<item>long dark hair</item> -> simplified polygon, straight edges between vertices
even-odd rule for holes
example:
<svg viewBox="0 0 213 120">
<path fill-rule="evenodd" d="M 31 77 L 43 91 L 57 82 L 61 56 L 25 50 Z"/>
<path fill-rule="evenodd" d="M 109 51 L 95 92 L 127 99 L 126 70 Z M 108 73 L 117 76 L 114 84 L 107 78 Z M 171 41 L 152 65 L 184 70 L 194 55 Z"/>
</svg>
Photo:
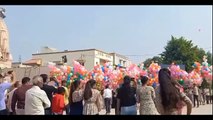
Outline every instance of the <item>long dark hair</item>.
<svg viewBox="0 0 213 120">
<path fill-rule="evenodd" d="M 86 84 L 84 92 L 84 100 L 87 100 L 91 98 L 92 96 L 92 88 L 96 83 L 96 81 L 92 79 L 90 79 Z"/>
<path fill-rule="evenodd" d="M 123 80 L 124 81 L 123 86 L 126 87 L 130 87 L 131 77 L 126 75 Z"/>
<path fill-rule="evenodd" d="M 176 88 L 174 83 L 172 79 L 171 80 L 170 71 L 166 68 L 162 68 L 159 72 L 159 77 L 158 75 L 159 79 L 160 87 L 160 92 L 162 100 L 162 104 L 164 108 L 165 109 L 176 108 L 176 105 L 180 99 L 180 95 L 178 89 Z"/>
<path fill-rule="evenodd" d="M 69 101 L 71 105 L 73 103 L 72 99 L 72 95 L 75 90 L 79 87 L 80 83 L 80 82 L 81 81 L 77 80 L 71 83 L 71 88 L 70 90 Z"/>
</svg>

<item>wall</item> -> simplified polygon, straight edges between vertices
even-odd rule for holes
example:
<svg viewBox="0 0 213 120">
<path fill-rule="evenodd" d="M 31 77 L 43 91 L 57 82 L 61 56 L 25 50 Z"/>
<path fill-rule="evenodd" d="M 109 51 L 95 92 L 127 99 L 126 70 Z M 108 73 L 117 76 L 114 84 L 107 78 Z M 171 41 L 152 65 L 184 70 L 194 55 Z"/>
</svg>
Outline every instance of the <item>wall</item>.
<svg viewBox="0 0 213 120">
<path fill-rule="evenodd" d="M 128 59 L 121 57 L 116 54 L 112 55 L 114 56 L 114 64 L 116 65 L 120 64 L 120 60 L 122 60 L 121 66 L 126 67 L 128 67 L 131 63 L 132 62 Z M 125 65 L 124 66 L 123 61 L 125 61 Z"/>
<path fill-rule="evenodd" d="M 94 67 L 94 58 L 95 54 L 94 56 L 95 51 L 93 50 L 89 51 L 85 51 L 71 52 L 65 52 L 46 54 L 39 54 L 33 55 L 33 58 L 41 58 L 42 60 L 42 66 L 47 66 L 48 64 L 48 62 L 59 61 L 61 61 L 61 57 L 65 55 L 67 56 L 67 65 L 72 66 L 73 66 L 73 60 L 77 60 L 82 58 L 82 59 L 86 59 L 84 60 L 86 61 L 84 65 L 86 69 L 90 70 L 91 69 Z"/>
<path fill-rule="evenodd" d="M 3 73 L 5 73 L 11 70 L 13 70 L 16 74 L 16 76 L 17 80 L 21 81 L 23 77 L 30 77 L 32 80 L 33 76 L 43 74 L 48 74 L 49 76 L 50 69 L 47 67 L 39 67 L 37 68 L 29 67 L 27 68 L 7 68 L 2 70 Z M 27 73 L 31 73 L 30 74 L 26 74 L 25 76 L 25 70 Z M 30 70 L 31 68 L 31 72 Z"/>
<path fill-rule="evenodd" d="M 105 63 L 101 62 L 104 60 L 110 62 L 112 65 L 113 60 L 113 56 L 107 53 L 106 53 L 99 51 L 95 51 L 95 62 L 94 62 L 96 66 L 96 62 L 98 62 L 98 64 L 102 64 L 101 65 Z"/>
</svg>

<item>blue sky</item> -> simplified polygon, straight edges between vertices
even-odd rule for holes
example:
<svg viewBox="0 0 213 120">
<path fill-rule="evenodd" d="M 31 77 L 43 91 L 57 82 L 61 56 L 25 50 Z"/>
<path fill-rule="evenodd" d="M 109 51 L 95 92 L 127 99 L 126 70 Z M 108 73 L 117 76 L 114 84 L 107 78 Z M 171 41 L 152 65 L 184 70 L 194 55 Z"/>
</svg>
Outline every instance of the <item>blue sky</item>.
<svg viewBox="0 0 213 120">
<path fill-rule="evenodd" d="M 212 51 L 212 6 L 0 6 L 6 8 L 6 16 L 5 21 L 9 29 L 10 41 L 10 49 L 12 53 L 14 61 L 18 61 L 20 54 L 23 62 L 24 61 L 31 58 L 32 54 L 37 52 L 43 46 L 47 46 L 55 48 L 61 51 L 66 50 L 74 50 L 92 48 L 96 48 L 108 52 L 116 52 L 125 55 L 137 55 L 128 57 L 135 62 L 138 62 L 159 54 L 163 51 L 167 43 L 171 38 L 171 35 L 178 37 L 182 36 L 193 41 L 194 44 L 208 51 Z"/>
</svg>

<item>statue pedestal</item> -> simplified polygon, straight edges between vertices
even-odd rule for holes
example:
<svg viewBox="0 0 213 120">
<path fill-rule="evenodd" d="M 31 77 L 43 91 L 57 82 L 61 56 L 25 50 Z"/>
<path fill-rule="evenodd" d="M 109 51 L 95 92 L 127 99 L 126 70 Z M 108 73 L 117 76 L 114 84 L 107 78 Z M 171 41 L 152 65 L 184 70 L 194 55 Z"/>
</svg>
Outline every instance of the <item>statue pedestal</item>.
<svg viewBox="0 0 213 120">
<path fill-rule="evenodd" d="M 7 62 L 0 61 L 0 68 L 2 69 L 7 68 L 11 68 L 12 64 L 12 62 L 10 61 L 5 61 Z"/>
</svg>

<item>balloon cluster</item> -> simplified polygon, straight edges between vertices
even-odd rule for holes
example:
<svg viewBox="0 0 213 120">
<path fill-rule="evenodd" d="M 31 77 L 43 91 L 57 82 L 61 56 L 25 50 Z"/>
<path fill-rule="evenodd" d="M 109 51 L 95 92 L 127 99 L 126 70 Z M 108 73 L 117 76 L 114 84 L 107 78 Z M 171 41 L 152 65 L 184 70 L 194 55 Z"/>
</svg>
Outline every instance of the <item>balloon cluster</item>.
<svg viewBox="0 0 213 120">
<path fill-rule="evenodd" d="M 193 62 L 195 63 L 191 66 L 194 68 L 195 72 L 200 73 L 201 69 L 201 64 L 198 62 Z"/>
<path fill-rule="evenodd" d="M 158 73 L 161 68 L 158 64 L 159 63 L 154 63 L 152 60 L 152 62 L 148 68 L 148 74 L 150 79 L 148 85 L 152 85 L 153 87 L 153 84 L 157 84 L 158 82 Z"/>
<path fill-rule="evenodd" d="M 212 80 L 212 65 L 211 67 L 209 63 L 208 65 L 207 58 L 207 56 L 203 56 L 203 61 L 201 69 L 201 73 L 202 77 L 206 79 L 208 81 L 206 82 L 211 82 Z"/>
<path fill-rule="evenodd" d="M 180 80 L 180 81 L 182 80 L 187 81 L 185 80 L 189 80 L 188 75 L 188 73 L 184 70 L 183 70 L 178 66 L 180 65 L 175 65 L 173 62 L 169 68 L 171 73 L 171 76 L 174 81 L 175 80 Z M 182 82 L 181 84 L 183 84 Z"/>
<path fill-rule="evenodd" d="M 48 66 L 50 69 L 50 76 L 53 77 L 57 78 L 58 82 L 61 82 L 62 80 L 65 76 L 64 77 L 64 72 L 61 71 L 61 69 L 57 68 L 55 63 L 50 62 L 49 61 Z"/>
<path fill-rule="evenodd" d="M 193 71 L 189 73 L 189 78 L 194 84 L 201 85 L 202 81 L 202 78 L 199 73 L 196 72 L 196 70 L 193 70 Z"/>
<path fill-rule="evenodd" d="M 135 80 L 138 80 L 140 76 L 142 76 L 147 75 L 147 71 L 140 68 L 140 66 L 135 65 L 137 64 L 132 64 L 128 67 L 127 67 L 126 71 L 126 75 L 128 75 L 133 78 L 135 78 Z"/>
<path fill-rule="evenodd" d="M 63 80 L 67 80 L 67 82 L 68 86 L 71 82 L 78 80 L 80 80 L 85 83 L 90 79 L 92 79 L 96 80 L 97 84 L 96 85 L 99 90 L 103 90 L 104 86 L 108 84 L 109 85 L 114 89 L 116 89 L 119 85 L 123 83 L 123 78 L 125 75 L 129 75 L 130 77 L 134 78 L 135 82 L 138 82 L 140 76 L 147 76 L 149 77 L 149 81 L 148 85 L 152 86 L 156 86 L 158 83 L 158 73 L 161 68 L 157 63 L 152 62 L 148 68 L 146 69 L 143 64 L 135 65 L 137 64 L 132 64 L 130 65 L 126 68 L 122 68 L 121 65 L 114 66 L 107 62 L 102 65 L 97 64 L 92 70 L 88 71 L 87 72 L 86 68 L 76 61 L 73 61 L 73 67 L 64 65 L 62 66 L 56 67 L 56 64 L 51 62 L 47 63 L 50 70 L 50 76 L 57 78 L 58 82 L 60 82 Z M 179 83 L 183 85 L 187 82 L 198 84 L 200 85 L 202 82 L 202 77 L 207 79 L 209 81 L 213 80 L 212 79 L 212 68 L 213 67 L 208 64 L 206 59 L 204 59 L 204 61 L 201 66 L 200 62 L 195 62 L 193 65 L 194 69 L 192 72 L 188 73 L 180 68 L 178 65 L 172 64 L 169 68 L 171 72 L 171 76 L 173 80 L 178 80 Z"/>
</svg>

